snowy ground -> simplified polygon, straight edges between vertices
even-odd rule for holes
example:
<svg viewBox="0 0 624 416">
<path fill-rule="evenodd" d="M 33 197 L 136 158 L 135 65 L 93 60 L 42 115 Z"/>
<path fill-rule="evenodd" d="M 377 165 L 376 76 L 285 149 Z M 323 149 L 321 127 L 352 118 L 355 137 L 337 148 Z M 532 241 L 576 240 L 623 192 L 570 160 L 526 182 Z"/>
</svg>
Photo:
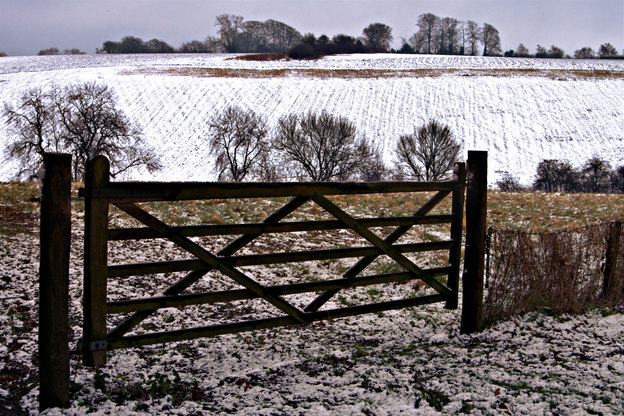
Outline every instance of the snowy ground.
<svg viewBox="0 0 624 416">
<path fill-rule="evenodd" d="M 348 118 L 356 124 L 358 131 L 381 150 L 388 165 L 393 165 L 396 139 L 432 118 L 448 124 L 466 150 L 489 150 L 490 183 L 494 183 L 503 172 L 509 172 L 526 184 L 531 184 L 537 163 L 546 158 L 565 159 L 577 166 L 593 156 L 603 157 L 614 166 L 624 165 L 624 80 L 624 60 L 576 60 L 398 55 L 360 55 L 334 56 L 315 61 L 250 62 L 230 59 L 230 55 L 213 55 L 8 57 L 0 59 L 0 102 L 16 103 L 22 93 L 31 87 L 95 81 L 109 85 L 117 93 L 119 106 L 142 127 L 147 143 L 157 149 L 165 168 L 153 176 L 141 171 L 132 172 L 129 178 L 151 180 L 210 180 L 214 178 L 207 142 L 206 119 L 229 105 L 236 104 L 263 114 L 271 127 L 285 114 L 324 110 Z M 191 68 L 253 70 L 291 69 L 284 77 L 203 77 L 181 76 L 163 72 L 168 69 L 183 70 Z M 425 69 L 433 71 L 425 76 L 375 76 L 364 78 L 310 76 L 296 70 L 379 70 L 398 71 Z M 0 167 L 0 180 L 9 180 L 16 169 L 13 161 L 5 161 Z M 573 71 L 609 71 L 617 77 L 571 76 Z M 474 70 L 517 70 L 512 77 L 491 76 Z M 0 122 L 0 147 L 9 140 L 5 124 Z M 523 75 L 522 70 L 544 70 L 544 73 Z M 445 73 L 449 68 L 461 71 Z"/>
<path fill-rule="evenodd" d="M 193 415 L 233 414 L 242 415 L 434 415 L 438 414 L 521 415 L 623 414 L 624 408 L 624 314 L 598 310 L 581 316 L 553 316 L 534 314 L 497 324 L 477 335 L 459 335 L 460 311 L 446 311 L 441 304 L 317 323 L 310 326 L 270 330 L 110 352 L 108 365 L 97 371 L 83 367 L 77 359 L 71 362 L 72 400 L 70 409 L 49 409 L 45 415 L 79 415 L 86 414 L 135 415 L 148 414 Z M 0 415 L 37 414 L 37 297 L 38 237 L 33 234 L 1 235 L 0 246 L 0 310 L 0 352 Z M 82 281 L 81 216 L 78 212 L 73 223 L 73 250 L 71 258 L 71 332 L 72 346 L 80 335 Z M 160 322 L 179 327 L 202 325 L 225 313 L 234 318 L 250 310 L 200 308 L 164 310 Z M 113 284 L 111 298 L 154 291 L 161 278 L 149 282 L 127 279 L 123 285 Z M 132 242 L 116 244 L 110 251 L 111 262 L 141 261 L 149 255 Z M 413 293 L 417 288 L 409 284 L 390 285 L 386 295 L 372 291 L 359 292 L 370 301 Z M 323 264 L 298 272 L 324 279 L 332 268 Z M 171 245 L 157 241 L 151 244 L 158 254 L 172 253 Z M 272 279 L 291 279 L 292 272 L 274 273 Z M 142 330 L 154 330 L 157 320 L 148 321 Z M 356 299 L 348 297 L 335 302 L 347 303 Z"/>
</svg>

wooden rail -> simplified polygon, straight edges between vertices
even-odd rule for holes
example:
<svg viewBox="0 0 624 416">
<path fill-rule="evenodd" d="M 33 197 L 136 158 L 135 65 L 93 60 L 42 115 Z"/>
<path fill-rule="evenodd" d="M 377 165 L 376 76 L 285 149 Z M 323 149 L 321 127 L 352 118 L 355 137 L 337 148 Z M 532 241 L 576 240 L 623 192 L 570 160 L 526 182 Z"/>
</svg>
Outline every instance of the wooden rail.
<svg viewBox="0 0 624 416">
<path fill-rule="evenodd" d="M 456 164 L 453 180 L 441 182 L 319 183 L 168 183 L 110 182 L 107 158 L 97 157 L 87 164 L 87 177 L 82 195 L 85 199 L 85 265 L 84 334 L 81 346 L 84 364 L 103 365 L 106 361 L 106 350 L 111 349 L 286 325 L 303 324 L 321 320 L 442 301 L 450 308 L 457 308 L 458 287 L 465 178 L 464 164 Z M 292 198 L 284 205 L 259 223 L 171 227 L 136 204 L 142 202 L 244 198 L 272 198 L 276 197 Z M 174 307 L 259 298 L 281 310 L 284 316 L 196 328 L 136 335 L 127 335 L 133 328 L 160 308 Z M 238 251 L 263 234 L 336 230 L 351 229 L 368 244 L 364 246 L 318 250 L 238 255 Z M 264 286 L 242 271 L 240 267 L 359 257 L 354 265 L 337 279 L 275 286 Z M 328 196 L 362 194 L 389 194 L 429 192 L 434 194 L 412 215 L 401 217 L 375 218 L 355 218 L 334 203 Z M 420 279 L 438 294 L 338 309 L 320 310 L 323 305 L 344 288 Z M 109 265 L 107 261 L 108 241 L 165 238 L 192 255 L 192 259 L 184 260 Z M 186 271 L 186 276 L 175 282 L 160 295 L 147 298 L 107 302 L 106 290 L 108 279 Z M 180 294 L 211 270 L 216 270 L 240 285 L 242 289 L 206 293 Z M 396 244 L 412 227 L 420 224 L 450 224 L 450 235 L 447 240 Z M 312 201 L 336 219 L 330 220 L 280 222 L 308 201 Z M 448 250 L 448 266 L 424 269 L 405 256 L 410 253 L 433 250 Z M 108 211 L 111 204 L 146 226 L 121 229 L 108 229 Z M 359 275 L 380 256 L 387 256 L 401 267 L 402 272 L 383 275 Z M 239 235 L 233 241 L 215 253 L 210 252 L 189 237 Z M 301 309 L 284 298 L 288 295 L 320 292 L 307 307 Z M 109 332 L 105 331 L 107 315 L 129 312 L 133 313 Z M 428 215 L 445 197 L 452 196 L 451 213 Z M 379 238 L 370 227 L 396 227 L 386 238 Z"/>
<path fill-rule="evenodd" d="M 464 163 L 456 163 L 452 180 L 441 182 L 318 183 L 177 183 L 110 182 L 109 161 L 101 155 L 87 162 L 85 186 L 79 193 L 85 202 L 83 337 L 77 350 L 82 354 L 84 365 L 99 366 L 106 364 L 106 350 L 299 324 L 439 302 L 451 310 L 458 307 L 459 280 L 465 197 L 467 217 L 466 265 L 463 276 L 462 333 L 480 329 L 483 282 L 486 164 L 486 152 L 468 152 L 468 192 L 465 196 L 467 173 Z M 40 352 L 54 358 L 50 361 L 42 360 L 41 408 L 66 404 L 68 400 L 67 317 L 70 194 L 65 177 L 72 160 L 66 154 L 64 158 L 44 157 L 46 171 L 41 202 L 41 305 L 42 315 L 54 310 L 49 319 L 41 315 Z M 147 212 L 138 204 L 142 202 L 286 197 L 287 202 L 260 222 L 253 223 L 186 226 L 171 226 Z M 142 334 L 127 334 L 158 309 L 244 300 L 261 299 L 282 311 L 282 316 Z M 259 237 L 268 233 L 321 232 L 331 230 L 351 230 L 365 242 L 362 246 L 274 253 L 240 254 L 240 250 Z M 241 267 L 339 259 L 358 258 L 356 262 L 342 274 L 328 280 L 280 285 L 263 285 L 241 270 Z M 410 215 L 398 217 L 358 218 L 346 212 L 327 196 L 340 195 L 413 193 L 428 193 L 429 199 Z M 430 295 L 331 309 L 321 309 L 333 296 L 348 288 L 408 281 L 418 279 L 434 290 Z M 191 259 L 142 263 L 109 264 L 108 248 L 110 241 L 139 240 L 165 238 L 192 255 Z M 185 276 L 175 281 L 159 295 L 144 298 L 109 301 L 107 297 L 108 280 L 185 271 Z M 181 294 L 211 270 L 217 271 L 243 287 L 238 289 L 201 293 Z M 449 224 L 449 239 L 424 242 L 403 241 L 412 227 L 426 224 Z M 442 250 L 448 252 L 448 266 L 423 268 L 406 256 L 411 253 Z M 310 201 L 335 218 L 330 220 L 281 221 Z M 112 204 L 145 226 L 109 229 L 109 211 Z M 393 273 L 361 275 L 380 255 L 392 259 L 401 271 Z M 238 235 L 214 254 L 190 237 Z M 311 301 L 302 309 L 291 303 L 284 296 L 314 292 Z M 107 315 L 131 313 L 112 330 L 107 331 Z M 450 212 L 430 214 L 448 195 L 452 198 Z M 374 227 L 394 228 L 383 239 L 372 231 Z M 44 379 L 60 385 L 47 390 L 43 388 Z M 50 332 L 59 330 L 63 337 L 50 337 Z M 46 185 L 50 179 L 65 185 Z"/>
</svg>

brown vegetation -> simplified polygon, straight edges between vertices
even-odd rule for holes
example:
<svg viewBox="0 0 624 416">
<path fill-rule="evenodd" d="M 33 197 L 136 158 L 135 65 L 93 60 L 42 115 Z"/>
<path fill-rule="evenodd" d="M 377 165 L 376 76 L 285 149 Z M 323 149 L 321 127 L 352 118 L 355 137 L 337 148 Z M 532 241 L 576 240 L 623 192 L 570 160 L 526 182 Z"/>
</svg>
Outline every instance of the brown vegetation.
<svg viewBox="0 0 624 416">
<path fill-rule="evenodd" d="M 282 52 L 277 52 L 273 53 L 269 53 L 247 54 L 238 56 L 229 59 L 235 60 L 250 61 L 274 61 L 283 59 L 287 58 L 287 54 Z"/>
<path fill-rule="evenodd" d="M 614 230 L 622 224 L 613 222 L 557 232 L 535 234 L 522 231 L 493 230 L 491 244 L 490 268 L 491 274 L 487 282 L 487 294 L 484 304 L 484 314 L 487 320 L 505 319 L 515 315 L 537 310 L 547 310 L 557 314 L 584 312 L 592 307 L 619 307 L 624 301 L 624 243 L 621 236 Z M 620 249 L 614 255 L 619 259 L 615 265 L 606 266 L 609 261 L 607 254 L 610 246 Z M 619 243 L 615 243 L 613 236 L 619 235 Z M 609 279 L 606 277 L 607 271 L 612 269 Z"/>
<path fill-rule="evenodd" d="M 202 77 L 243 78 L 275 78 L 295 76 L 327 79 L 331 78 L 352 79 L 387 78 L 413 78 L 436 77 L 447 75 L 451 75 L 471 77 L 481 76 L 496 77 L 507 77 L 522 76 L 539 77 L 558 80 L 620 79 L 624 79 L 624 71 L 598 70 L 508 68 L 494 69 L 427 68 L 417 69 L 331 69 L 309 68 L 255 69 L 226 68 L 184 67 L 173 67 L 171 68 L 146 68 L 122 72 L 127 75 L 139 74 L 144 75 L 162 75 Z M 267 60 L 273 54 L 260 54 L 267 55 Z M 238 57 L 243 60 L 248 55 Z"/>
</svg>

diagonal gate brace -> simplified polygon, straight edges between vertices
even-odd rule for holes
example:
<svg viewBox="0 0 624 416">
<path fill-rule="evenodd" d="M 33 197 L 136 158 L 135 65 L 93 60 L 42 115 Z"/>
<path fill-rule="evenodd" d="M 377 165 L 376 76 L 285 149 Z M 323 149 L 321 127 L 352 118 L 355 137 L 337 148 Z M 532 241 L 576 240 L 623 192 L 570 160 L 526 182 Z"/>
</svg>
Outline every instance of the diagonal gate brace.
<svg viewBox="0 0 624 416">
<path fill-rule="evenodd" d="M 156 311 L 156 308 L 151 310 L 137 311 L 123 321 L 108 334 L 113 338 L 118 338 L 122 336 Z M 286 217 L 308 201 L 309 197 L 298 196 L 292 199 L 279 209 L 265 218 L 262 223 L 269 224 L 273 224 L 277 223 Z M 164 291 L 162 295 L 173 296 L 178 295 L 197 281 L 210 271 L 209 268 L 204 270 L 195 270 L 191 272 Z M 244 234 L 234 240 L 228 244 L 217 253 L 218 256 L 230 256 L 242 248 L 262 234 Z"/>
<path fill-rule="evenodd" d="M 345 212 L 325 197 L 323 196 L 313 196 L 313 201 L 364 238 L 382 251 L 406 269 L 413 273 L 430 286 L 443 295 L 448 295 L 452 292 L 445 286 L 430 275 L 426 273 L 391 245 L 387 243 L 372 232 L 366 227 L 360 224 L 360 222 Z"/>
<path fill-rule="evenodd" d="M 440 191 L 432 197 L 413 214 L 414 217 L 424 216 L 442 201 L 451 191 Z M 373 262 L 379 255 L 377 255 L 363 257 L 343 274 L 343 278 L 354 278 Z M 307 312 L 313 312 L 317 311 L 339 291 L 338 289 L 324 291 L 316 297 L 304 310 Z M 382 241 L 388 244 L 392 244 L 399 240 L 403 235 L 411 229 L 411 226 L 401 226 L 397 228 Z"/>
<path fill-rule="evenodd" d="M 117 203 L 116 206 L 133 217 L 195 256 L 208 265 L 228 276 L 243 286 L 283 311 L 293 318 L 302 323 L 308 323 L 305 313 L 278 296 L 273 295 L 261 285 L 229 264 L 225 259 L 220 259 L 186 237 L 183 236 L 164 223 L 134 204 L 128 203 Z"/>
</svg>

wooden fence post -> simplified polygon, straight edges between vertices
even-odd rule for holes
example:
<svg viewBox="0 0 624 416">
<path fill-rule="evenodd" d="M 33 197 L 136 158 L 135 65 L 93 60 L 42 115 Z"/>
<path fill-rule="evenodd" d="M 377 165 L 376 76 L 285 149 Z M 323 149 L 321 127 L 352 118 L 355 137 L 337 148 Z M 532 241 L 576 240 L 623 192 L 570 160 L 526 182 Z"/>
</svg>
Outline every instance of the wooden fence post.
<svg viewBox="0 0 624 416">
<path fill-rule="evenodd" d="M 464 268 L 462 280 L 463 286 L 463 299 L 461 323 L 461 334 L 475 333 L 482 329 L 485 246 L 487 198 L 487 151 L 469 151 L 467 163 L 466 214 L 466 239 L 464 259 Z"/>
<path fill-rule="evenodd" d="M 452 270 L 449 274 L 448 282 L 448 286 L 452 293 L 445 305 L 446 309 L 457 309 L 458 305 L 459 278 L 461 255 L 461 244 L 463 224 L 464 199 L 466 175 L 466 168 L 464 163 L 456 163 L 453 170 L 453 180 L 457 182 L 452 194 L 452 213 L 453 221 L 451 225 L 450 236 L 453 242 L 449 255 L 449 260 Z"/>
<path fill-rule="evenodd" d="M 92 198 L 95 189 L 109 185 L 110 166 L 107 157 L 99 156 L 87 162 L 85 182 L 85 224 L 84 257 L 84 296 L 83 311 L 84 315 L 82 347 L 84 364 L 90 366 L 102 366 L 106 364 L 106 351 L 107 347 L 106 338 L 107 333 L 106 322 L 107 259 L 108 227 L 108 214 L 109 204 L 107 199 Z"/>
<path fill-rule="evenodd" d="M 38 340 L 39 350 L 39 371 L 40 381 L 39 404 L 40 410 L 59 406 L 64 407 L 69 404 L 69 337 L 68 333 L 69 293 L 69 268 L 71 224 L 71 154 L 47 153 L 43 155 L 43 172 L 41 194 L 40 219 L 39 322 Z"/>
<path fill-rule="evenodd" d="M 622 226 L 622 222 L 617 221 L 613 223 L 613 227 L 610 231 L 607 241 L 607 249 L 605 262 L 603 286 L 603 297 L 607 298 L 612 294 L 615 284 L 615 277 L 618 261 L 619 245 L 621 236 Z"/>
</svg>

